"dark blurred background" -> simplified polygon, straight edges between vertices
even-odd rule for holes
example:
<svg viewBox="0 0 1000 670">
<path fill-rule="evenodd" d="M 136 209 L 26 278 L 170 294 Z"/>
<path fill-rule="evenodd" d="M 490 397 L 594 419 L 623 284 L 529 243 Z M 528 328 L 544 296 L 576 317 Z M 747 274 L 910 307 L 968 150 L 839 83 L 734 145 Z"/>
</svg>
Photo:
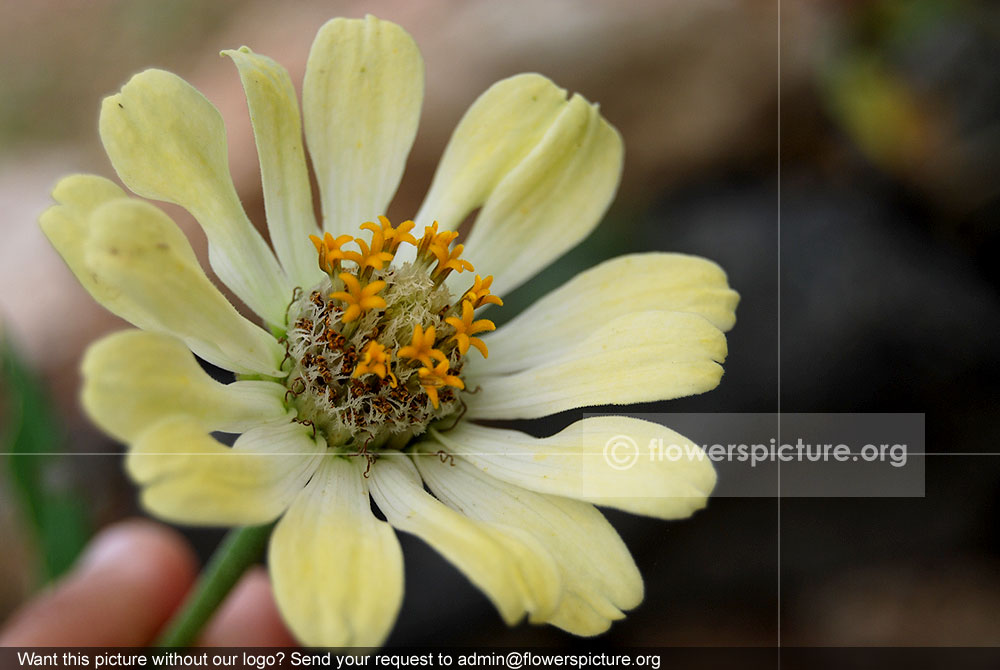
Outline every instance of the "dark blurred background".
<svg viewBox="0 0 1000 670">
<path fill-rule="evenodd" d="M 925 412 L 928 439 L 924 498 L 715 498 L 689 521 L 666 523 L 610 512 L 646 579 L 647 600 L 601 639 L 583 642 L 547 627 L 506 628 L 483 596 L 425 544 L 403 535 L 407 585 L 403 610 L 389 644 L 773 645 L 930 645 L 1000 645 L 1000 450 L 996 445 L 1000 393 L 998 229 L 1000 205 L 1000 10 L 995 3 L 873 0 L 791 3 L 645 0 L 623 4 L 570 2 L 299 2 L 49 2 L 3 3 L 0 31 L 0 278 L 4 358 L 3 451 L 101 452 L 104 456 L 4 457 L 0 462 L 0 618 L 67 565 L 86 537 L 105 524 L 136 513 L 136 491 L 122 473 L 120 448 L 90 426 L 77 405 L 79 356 L 90 341 L 124 325 L 97 307 L 65 269 L 34 223 L 56 178 L 80 170 L 113 176 L 95 131 L 100 99 L 146 66 L 170 68 L 200 88 L 227 118 L 233 176 L 252 219 L 264 221 L 256 159 L 239 78 L 217 51 L 246 44 L 286 65 L 298 86 L 314 33 L 329 16 L 371 13 L 400 22 L 420 44 L 428 68 L 424 116 L 405 180 L 389 215 L 407 218 L 416 208 L 450 132 L 468 104 L 497 78 L 535 70 L 597 102 L 625 137 L 627 163 L 619 198 L 595 235 L 508 300 L 507 316 L 599 259 L 649 249 L 701 254 L 722 264 L 742 298 L 722 384 L 708 395 L 636 408 L 654 412 Z M 204 255 L 206 241 L 184 212 L 167 207 Z M 191 529 L 188 534 L 207 557 L 221 532 Z M 578 411 L 550 418 L 533 430 L 551 433 L 581 416 Z"/>
</svg>

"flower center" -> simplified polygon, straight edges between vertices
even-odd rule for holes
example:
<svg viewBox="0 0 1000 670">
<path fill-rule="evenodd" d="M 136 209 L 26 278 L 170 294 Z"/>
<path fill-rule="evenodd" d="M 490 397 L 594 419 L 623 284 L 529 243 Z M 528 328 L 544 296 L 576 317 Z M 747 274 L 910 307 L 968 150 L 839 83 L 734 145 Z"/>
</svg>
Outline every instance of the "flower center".
<svg viewBox="0 0 1000 670">
<path fill-rule="evenodd" d="M 489 294 L 493 276 L 476 276 L 472 287 L 455 300 L 444 281 L 451 272 L 474 271 L 470 262 L 460 258 L 463 245 L 453 245 L 457 232 L 438 232 L 438 222 L 426 227 L 419 241 L 410 232 L 415 224 L 409 220 L 394 228 L 386 217 L 379 217 L 379 224 L 367 221 L 360 228 L 371 232 L 370 241 L 346 235 L 335 238 L 328 233 L 322 238 L 310 236 L 318 252 L 319 266 L 328 275 L 308 292 L 297 290 L 288 309 L 288 326 L 285 342 L 291 366 L 286 382 L 286 398 L 296 407 L 300 421 L 308 421 L 325 434 L 328 444 L 358 453 L 370 453 L 386 446 L 399 447 L 426 430 L 430 423 L 462 412 L 462 370 L 471 347 L 488 356 L 485 344 L 474 335 L 496 329 L 489 319 L 474 320 L 474 310 L 488 303 L 503 305 L 499 297 Z M 400 265 L 389 265 L 404 242 L 416 246 L 416 259 Z M 354 243 L 358 251 L 342 247 Z"/>
</svg>

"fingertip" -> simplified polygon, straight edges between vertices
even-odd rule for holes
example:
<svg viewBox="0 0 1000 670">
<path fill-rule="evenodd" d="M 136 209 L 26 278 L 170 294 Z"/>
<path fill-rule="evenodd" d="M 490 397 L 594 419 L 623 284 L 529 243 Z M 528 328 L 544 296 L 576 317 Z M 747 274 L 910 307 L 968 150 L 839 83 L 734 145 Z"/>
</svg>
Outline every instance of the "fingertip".
<svg viewBox="0 0 1000 670">
<path fill-rule="evenodd" d="M 278 611 L 266 570 L 258 566 L 250 570 L 245 574 L 208 625 L 199 641 L 202 646 L 227 646 L 282 647 L 299 646 L 285 625 Z"/>
<path fill-rule="evenodd" d="M 131 519 L 108 526 L 92 541 L 71 572 L 28 603 L 13 616 L 0 638 L 0 646 L 138 646 L 148 643 L 177 607 L 194 580 L 198 567 L 196 556 L 182 536 L 171 528 L 144 519 Z"/>
</svg>

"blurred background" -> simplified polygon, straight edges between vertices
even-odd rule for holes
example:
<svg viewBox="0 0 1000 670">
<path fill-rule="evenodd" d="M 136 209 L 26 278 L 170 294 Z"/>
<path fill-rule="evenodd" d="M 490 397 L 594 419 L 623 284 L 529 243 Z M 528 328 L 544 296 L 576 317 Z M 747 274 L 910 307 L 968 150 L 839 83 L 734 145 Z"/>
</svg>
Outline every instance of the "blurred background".
<svg viewBox="0 0 1000 670">
<path fill-rule="evenodd" d="M 426 60 L 427 84 L 422 123 L 401 189 L 389 213 L 393 220 L 413 215 L 453 126 L 473 99 L 498 78 L 535 70 L 596 102 L 625 138 L 627 163 L 619 196 L 604 222 L 590 238 L 510 298 L 505 317 L 591 264 L 617 254 L 654 249 L 698 254 L 719 262 L 742 297 L 722 384 L 710 394 L 636 409 L 663 412 L 926 412 L 926 497 L 837 499 L 717 498 L 688 521 L 665 523 L 610 512 L 647 581 L 646 601 L 602 638 L 582 642 L 547 627 L 506 628 L 483 596 L 424 543 L 403 535 L 407 587 L 403 610 L 389 644 L 773 645 L 886 645 L 1000 645 L 1000 450 L 996 445 L 1000 391 L 1000 302 L 997 297 L 1000 206 L 1000 10 L 995 3 L 885 0 L 793 3 L 723 0 L 640 0 L 617 4 L 550 0 L 298 3 L 94 0 L 88 3 L 3 1 L 0 25 L 0 321 L 4 371 L 0 409 L 0 619 L 69 565 L 89 535 L 108 523 L 141 512 L 122 469 L 121 448 L 95 430 L 80 413 L 78 365 L 83 349 L 101 334 L 124 327 L 81 289 L 35 225 L 57 178 L 79 170 L 114 176 L 95 129 L 100 101 L 142 68 L 158 66 L 183 75 L 217 105 L 227 121 L 233 177 L 252 220 L 264 223 L 259 176 L 246 106 L 236 69 L 217 52 L 244 44 L 283 63 L 298 86 L 314 33 L 330 16 L 372 14 L 401 23 L 416 39 Z M 205 558 L 222 535 L 216 529 L 184 529 Z M 205 238 L 185 212 L 165 205 L 204 256 Z M 572 411 L 531 427 L 548 434 L 580 417 Z M 17 456 L 33 452 L 100 452 L 103 456 Z"/>
</svg>

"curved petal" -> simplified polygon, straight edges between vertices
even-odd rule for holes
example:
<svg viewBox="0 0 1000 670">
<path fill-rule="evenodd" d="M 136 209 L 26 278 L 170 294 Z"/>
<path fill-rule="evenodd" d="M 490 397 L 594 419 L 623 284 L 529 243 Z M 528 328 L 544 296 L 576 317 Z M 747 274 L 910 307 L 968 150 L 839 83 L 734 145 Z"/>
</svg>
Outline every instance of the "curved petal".
<svg viewBox="0 0 1000 670">
<path fill-rule="evenodd" d="M 704 507 L 717 479 L 711 462 L 697 445 L 679 434 L 653 422 L 618 416 L 584 418 L 550 437 L 538 438 L 517 431 L 492 428 L 463 422 L 447 432 L 432 431 L 433 436 L 451 453 L 459 455 L 490 476 L 533 491 L 574 498 L 635 513 L 666 519 L 685 518 Z"/>
<path fill-rule="evenodd" d="M 333 18 L 320 29 L 310 51 L 303 86 L 303 106 L 305 133 L 320 190 L 325 230 L 334 234 L 355 233 L 359 224 L 384 214 L 401 178 L 417 129 L 423 96 L 424 74 L 423 62 L 414 40 L 398 25 L 369 16 L 362 19 Z"/>
<path fill-rule="evenodd" d="M 505 176 L 518 165 L 539 142 L 568 103 L 565 90 L 539 74 L 521 74 L 497 82 L 481 95 L 466 112 L 453 133 L 435 173 L 431 186 L 416 218 L 418 231 L 437 220 L 441 230 L 455 230 L 474 209 L 481 206 Z"/>
<path fill-rule="evenodd" d="M 226 50 L 221 53 L 231 58 L 237 67 L 244 87 L 259 156 L 266 215 L 270 237 L 278 258 L 293 284 L 308 289 L 317 283 L 323 274 L 318 265 L 315 250 L 308 236 L 318 232 L 305 157 L 299 109 L 295 90 L 286 70 L 271 59 L 254 53 L 245 45 L 238 50 Z"/>
<path fill-rule="evenodd" d="M 390 525 L 375 518 L 372 514 L 361 462 L 331 455 L 325 458 L 313 479 L 279 522 L 271 538 L 269 557 L 270 572 L 276 601 L 284 619 L 298 639 L 307 646 L 337 647 L 342 646 L 375 647 L 383 642 L 397 617 L 403 595 L 403 569 L 401 549 Z"/>
<path fill-rule="evenodd" d="M 246 216 L 235 190 L 229 171 L 225 128 L 220 114 L 205 97 L 184 80 L 168 72 L 152 69 L 135 75 L 121 90 L 103 101 L 100 117 L 100 133 L 105 148 L 118 175 L 128 187 L 141 196 L 176 203 L 191 212 L 203 228 L 209 240 L 209 256 L 213 270 L 239 298 L 264 319 L 273 324 L 284 324 L 285 308 L 292 294 L 292 287 L 267 245 Z"/>
<path fill-rule="evenodd" d="M 564 585 L 562 598 L 557 609 L 546 621 L 577 635 L 595 635 L 605 631 L 612 621 L 624 617 L 622 611 L 635 607 L 643 598 L 642 579 L 627 549 L 615 530 L 592 505 L 560 497 L 535 493 L 500 481 L 484 474 L 462 459 L 443 462 L 435 452 L 437 443 L 427 442 L 416 447 L 422 455 L 415 460 L 421 474 L 434 494 L 446 504 L 474 519 L 519 528 L 529 533 L 546 548 L 559 566 Z"/>
<path fill-rule="evenodd" d="M 472 389 L 481 384 L 480 392 L 467 396 L 468 418 L 496 419 L 535 418 L 573 408 L 612 404 L 626 404 L 675 398 L 705 392 L 718 385 L 727 351 L 725 335 L 712 324 L 696 314 L 652 311 L 624 315 L 596 329 L 582 341 L 550 356 L 543 364 L 513 374 L 493 376 L 470 369 L 466 387 Z"/>
<path fill-rule="evenodd" d="M 484 203 L 466 241 L 464 255 L 481 273 L 494 275 L 493 292 L 500 295 L 510 292 L 578 243 L 595 228 L 612 200 L 620 179 L 623 159 L 623 145 L 619 133 L 599 115 L 598 107 L 574 94 L 541 140 L 519 164 L 506 174 Z"/>
<path fill-rule="evenodd" d="M 126 459 L 126 466 L 130 475 L 143 486 L 142 501 L 145 508 L 158 516 L 177 523 L 216 525 L 249 525 L 267 523 L 282 513 L 297 496 L 316 469 L 325 446 L 321 439 L 313 439 L 310 428 L 294 422 L 279 422 L 256 427 L 240 436 L 231 449 L 213 439 L 196 419 L 186 416 L 172 416 L 154 425 L 136 439 Z"/>
<path fill-rule="evenodd" d="M 596 323 L 604 323 L 626 314 L 644 311 L 671 311 L 688 312 L 702 316 L 723 332 L 730 330 L 735 322 L 735 309 L 740 296 L 729 288 L 725 272 L 715 263 L 698 257 L 671 253 L 643 253 L 623 256 L 609 260 L 583 272 L 539 300 L 495 332 L 480 336 L 489 348 L 490 358 L 477 363 L 477 369 L 493 374 L 523 370 L 543 363 L 584 338 Z"/>
<path fill-rule="evenodd" d="M 164 418 L 175 415 L 186 415 L 198 420 L 207 430 L 240 433 L 262 423 L 289 417 L 283 402 L 285 386 L 268 381 L 238 381 L 228 384 L 219 383 L 208 375 L 181 341 L 166 335 L 134 330 L 109 335 L 91 346 L 86 353 L 82 366 L 83 379 L 82 402 L 91 417 L 105 431 L 125 442 L 133 440 L 143 431 Z"/>
<path fill-rule="evenodd" d="M 58 204 L 46 209 L 39 218 L 39 224 L 45 235 L 84 288 L 102 304 L 113 297 L 114 292 L 106 288 L 96 281 L 87 270 L 84 261 L 84 241 L 87 235 L 87 224 L 91 213 L 102 204 L 127 197 L 124 191 L 108 179 L 94 175 L 78 174 L 61 179 L 51 193 Z"/>
<path fill-rule="evenodd" d="M 185 236 L 167 215 L 149 203 L 133 199 L 121 199 L 108 202 L 93 211 L 88 222 L 76 221 L 75 239 L 65 236 L 54 244 L 65 257 L 73 257 L 76 268 L 71 267 L 87 288 L 96 287 L 92 294 L 104 307 L 141 328 L 176 336 L 201 357 L 221 367 L 241 373 L 258 373 L 279 377 L 284 350 L 270 335 L 241 316 L 204 274 Z M 79 249 L 68 250 L 69 243 L 77 245 Z"/>
<path fill-rule="evenodd" d="M 531 536 L 510 528 L 497 527 L 470 519 L 440 502 L 424 490 L 419 475 L 408 457 L 396 452 L 380 459 L 373 469 L 371 489 L 373 498 L 388 521 L 397 529 L 414 534 L 428 543 L 452 563 L 489 597 L 508 625 L 513 625 L 526 614 L 547 616 L 554 610 L 561 592 L 561 581 L 555 563 L 546 551 Z"/>
</svg>

